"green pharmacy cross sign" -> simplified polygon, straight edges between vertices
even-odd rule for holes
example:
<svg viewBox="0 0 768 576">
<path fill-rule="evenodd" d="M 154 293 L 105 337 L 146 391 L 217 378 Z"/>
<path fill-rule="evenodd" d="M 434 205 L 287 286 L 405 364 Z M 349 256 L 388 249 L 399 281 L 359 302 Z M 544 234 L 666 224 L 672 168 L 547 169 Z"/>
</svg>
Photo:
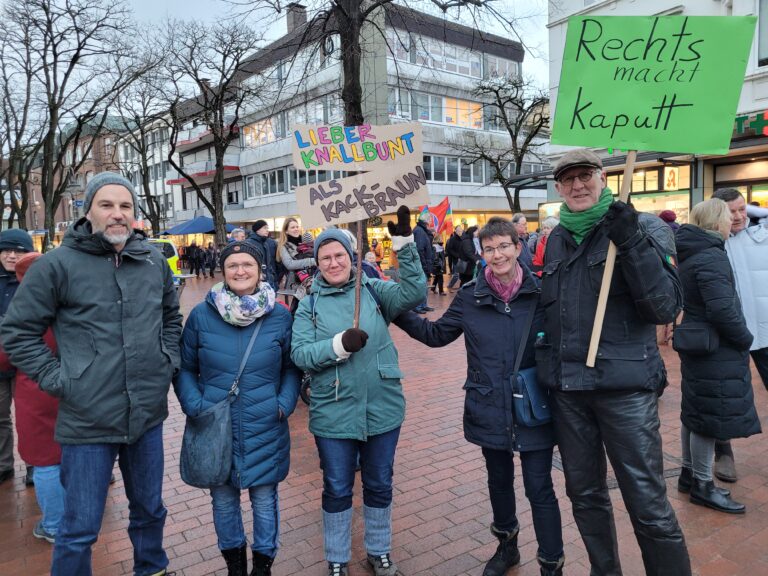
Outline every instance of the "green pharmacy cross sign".
<svg viewBox="0 0 768 576">
<path fill-rule="evenodd" d="M 569 20 L 552 137 L 553 144 L 704 154 L 725 154 L 729 147 L 735 114 L 756 22 L 756 17 L 600 17 L 578 16 Z"/>
</svg>

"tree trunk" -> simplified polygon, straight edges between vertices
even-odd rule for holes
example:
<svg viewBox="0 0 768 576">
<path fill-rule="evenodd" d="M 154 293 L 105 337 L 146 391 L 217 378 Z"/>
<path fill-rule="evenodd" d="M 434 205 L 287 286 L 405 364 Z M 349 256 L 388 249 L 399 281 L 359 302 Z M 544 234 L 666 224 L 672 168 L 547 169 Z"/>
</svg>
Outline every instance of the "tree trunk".
<svg viewBox="0 0 768 576">
<path fill-rule="evenodd" d="M 226 148 L 221 151 L 218 147 L 215 151 L 216 155 L 215 162 L 216 163 L 214 180 L 211 186 L 211 200 L 214 210 L 212 215 L 214 223 L 215 235 L 215 242 L 216 246 L 227 243 L 226 232 L 226 220 L 224 214 L 223 189 L 224 187 L 224 155 Z"/>
<path fill-rule="evenodd" d="M 148 169 L 146 154 L 142 154 L 142 188 L 147 206 L 147 215 L 150 221 L 153 236 L 155 236 L 159 233 L 160 223 L 160 217 L 155 200 L 151 193 L 149 178 L 149 167 Z"/>
</svg>

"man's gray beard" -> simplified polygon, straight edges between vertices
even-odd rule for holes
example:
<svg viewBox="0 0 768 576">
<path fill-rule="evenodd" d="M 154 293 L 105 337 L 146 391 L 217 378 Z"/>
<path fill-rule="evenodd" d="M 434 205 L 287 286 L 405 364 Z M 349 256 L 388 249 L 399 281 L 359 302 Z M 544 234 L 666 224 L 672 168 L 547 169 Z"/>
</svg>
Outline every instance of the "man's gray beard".
<svg viewBox="0 0 768 576">
<path fill-rule="evenodd" d="M 117 246 L 125 244 L 130 237 L 132 233 L 129 229 L 125 233 L 117 234 L 112 234 L 105 231 L 103 234 L 104 238 L 112 245 Z"/>
</svg>

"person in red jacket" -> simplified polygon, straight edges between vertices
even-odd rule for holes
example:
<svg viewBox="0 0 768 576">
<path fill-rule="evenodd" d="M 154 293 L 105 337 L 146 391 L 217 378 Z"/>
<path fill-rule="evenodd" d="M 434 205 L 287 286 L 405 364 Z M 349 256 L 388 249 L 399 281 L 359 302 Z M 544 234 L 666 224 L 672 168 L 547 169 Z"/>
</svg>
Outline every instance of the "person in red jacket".
<svg viewBox="0 0 768 576">
<path fill-rule="evenodd" d="M 559 224 L 559 220 L 551 215 L 542 222 L 541 231 L 541 235 L 536 245 L 535 252 L 532 262 L 533 262 L 533 271 L 537 276 L 541 277 L 544 263 L 544 254 L 545 252 L 547 239 L 552 230 Z"/>
<path fill-rule="evenodd" d="M 54 542 L 60 520 L 63 514 L 64 492 L 60 479 L 61 446 L 54 440 L 54 430 L 58 409 L 58 400 L 40 390 L 39 385 L 23 372 L 17 371 L 14 396 L 19 454 L 27 464 L 34 467 L 35 494 L 43 516 L 33 529 L 33 535 L 50 543 Z M 16 263 L 15 273 L 20 283 L 29 267 L 42 254 L 31 252 L 22 256 Z M 44 336 L 45 343 L 55 354 L 56 346 L 52 331 L 48 329 Z M 9 363 L 5 352 L 0 352 L 0 364 Z"/>
</svg>

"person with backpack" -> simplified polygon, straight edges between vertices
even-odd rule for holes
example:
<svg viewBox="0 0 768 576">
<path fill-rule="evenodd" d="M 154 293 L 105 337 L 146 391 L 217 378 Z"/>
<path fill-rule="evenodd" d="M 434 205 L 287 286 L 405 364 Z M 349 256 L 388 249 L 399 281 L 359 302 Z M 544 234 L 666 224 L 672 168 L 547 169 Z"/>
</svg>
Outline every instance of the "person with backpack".
<svg viewBox="0 0 768 576">
<path fill-rule="evenodd" d="M 291 358 L 299 368 L 312 374 L 312 391 L 309 412 L 309 427 L 318 449 L 323 477 L 322 505 L 324 550 L 329 576 L 346 576 L 351 558 L 352 502 L 356 460 L 359 455 L 363 488 L 364 542 L 368 561 L 377 576 L 394 576 L 398 572 L 390 556 L 391 546 L 392 484 L 395 452 L 405 412 L 405 402 L 397 353 L 387 325 L 392 319 L 420 302 L 426 290 L 426 283 L 410 225 L 410 212 L 406 206 L 398 210 L 397 225 L 389 224 L 393 250 L 399 251 L 400 283 L 387 282 L 362 275 L 359 327 L 352 327 L 355 302 L 355 274 L 351 244 L 347 235 L 340 229 L 327 229 L 316 239 L 314 250 L 319 272 L 313 283 L 310 295 L 300 302 L 294 320 Z"/>
</svg>

